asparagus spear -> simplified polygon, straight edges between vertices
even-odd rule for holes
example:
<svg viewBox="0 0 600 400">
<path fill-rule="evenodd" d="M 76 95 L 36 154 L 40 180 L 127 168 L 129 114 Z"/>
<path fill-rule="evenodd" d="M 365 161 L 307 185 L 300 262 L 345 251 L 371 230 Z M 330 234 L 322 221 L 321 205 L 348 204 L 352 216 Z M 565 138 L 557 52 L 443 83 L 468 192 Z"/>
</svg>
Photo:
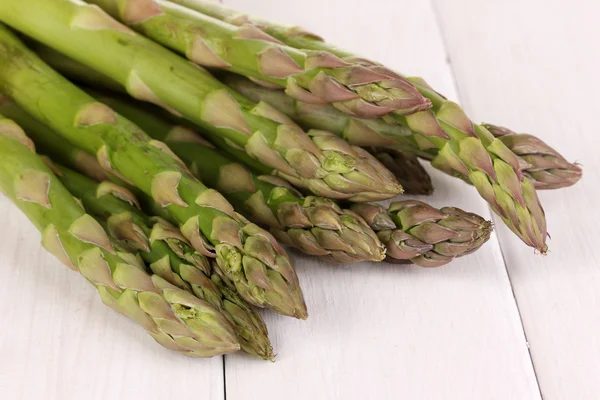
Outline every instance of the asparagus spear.
<svg viewBox="0 0 600 400">
<path fill-rule="evenodd" d="M 374 118 L 393 112 L 400 115 L 410 114 L 430 107 L 431 103 L 427 100 L 404 78 L 391 78 L 358 64 L 349 63 L 325 51 L 304 51 L 287 46 L 252 25 L 238 27 L 163 0 L 89 0 L 98 5 L 114 17 L 135 30 L 203 66 L 227 69 L 278 87 L 285 87 L 288 94 L 312 103 L 330 103 L 347 113 L 365 118 Z"/>
<path fill-rule="evenodd" d="M 104 303 L 143 326 L 154 339 L 167 348 L 178 351 L 188 356 L 201 357 L 213 356 L 238 350 L 239 345 L 228 321 L 215 307 L 172 285 L 157 275 L 148 275 L 134 255 L 115 250 L 104 230 L 79 204 L 35 153 L 33 143 L 18 126 L 10 120 L 2 118 L 0 122 L 0 188 L 27 216 L 42 233 L 42 245 L 68 267 L 80 273 L 96 287 Z"/>
<path fill-rule="evenodd" d="M 411 195 L 431 195 L 434 189 L 430 176 L 420 163 L 416 155 L 385 148 L 372 148 L 368 150 L 387 168 L 394 174 L 404 189 L 404 194 Z"/>
<path fill-rule="evenodd" d="M 185 162 L 196 176 L 208 185 L 222 193 L 235 207 L 256 223 L 271 228 L 271 233 L 284 244 L 294 247 L 308 254 L 320 256 L 331 262 L 355 262 L 367 260 L 381 261 L 385 255 L 383 247 L 373 231 L 363 221 L 348 210 L 343 210 L 331 200 L 324 198 L 311 196 L 305 197 L 279 178 L 267 175 L 258 176 L 241 164 L 235 162 L 221 154 L 189 127 L 172 124 L 149 110 L 137 106 L 122 98 L 91 90 L 87 90 L 96 98 L 136 124 L 153 138 L 165 142 L 173 152 Z"/>
<path fill-rule="evenodd" d="M 299 186 L 310 189 L 317 194 L 356 200 L 374 200 L 393 197 L 401 191 L 401 187 L 378 161 L 360 149 L 350 146 L 330 133 L 313 130 L 306 134 L 298 127 L 277 122 L 285 118 L 266 104 L 257 104 L 223 85 L 205 71 L 117 22 L 96 6 L 65 0 L 5 0 L 0 5 L 0 13 L 4 22 L 16 29 L 90 67 L 118 82 L 135 98 L 154 103 L 183 116 L 204 127 L 211 135 L 224 138 L 228 148 L 238 148 L 278 171 L 281 176 Z M 44 20 L 43 24 L 34 22 Z"/>
<path fill-rule="evenodd" d="M 408 127 L 397 124 L 389 124 L 380 119 L 371 120 L 355 118 L 343 113 L 328 104 L 312 104 L 300 101 L 286 95 L 284 91 L 259 85 L 240 75 L 225 73 L 221 73 L 218 77 L 227 85 L 255 102 L 264 102 L 271 105 L 306 129 L 322 129 L 332 132 L 348 141 L 350 144 L 363 147 L 383 147 L 416 154 L 422 158 L 430 160 L 437 154 L 437 150 L 433 144 L 426 146 L 416 141 L 421 139 L 413 135 L 412 131 Z M 88 76 L 87 72 L 80 69 L 71 71 L 81 77 Z M 420 149 L 425 146 L 425 150 Z"/>
<path fill-rule="evenodd" d="M 519 157 L 524 174 L 532 181 L 536 189 L 556 189 L 570 186 L 576 183 L 582 177 L 582 169 L 578 164 L 569 162 L 559 153 L 540 139 L 530 134 L 518 134 L 506 128 L 497 126 L 490 124 L 483 124 L 494 136 L 498 138 Z"/>
<path fill-rule="evenodd" d="M 100 165 L 107 171 L 136 186 L 169 212 L 179 224 L 183 234 L 199 252 L 204 246 L 197 245 L 201 233 L 215 245 L 218 261 L 222 269 L 235 284 L 242 296 L 251 303 L 260 307 L 267 307 L 283 314 L 306 319 L 306 308 L 294 269 L 286 253 L 271 235 L 254 224 L 250 224 L 233 211 L 232 206 L 217 192 L 207 188 L 191 175 L 163 143 L 152 140 L 135 125 L 117 114 L 107 106 L 96 101 L 47 66 L 30 51 L 4 26 L 0 26 L 0 64 L 4 65 L 0 72 L 0 90 L 14 100 L 20 107 L 81 149 L 97 156 Z M 90 14 L 82 13 L 76 21 L 97 28 L 98 9 L 87 7 L 83 10 L 92 10 Z M 59 9 L 58 4 L 76 4 L 59 2 L 48 10 Z M 15 7 L 7 7 L 13 11 L 2 16 L 14 14 Z M 0 11 L 7 5 L 4 1 L 0 6 Z"/>
<path fill-rule="evenodd" d="M 196 257 L 191 264 L 178 247 L 173 247 L 170 241 L 177 229 L 160 218 L 147 216 L 135 206 L 139 203 L 130 191 L 109 181 L 97 183 L 77 173 L 57 164 L 53 164 L 58 178 L 71 193 L 82 201 L 84 208 L 107 226 L 107 231 L 115 241 L 131 252 L 138 252 L 154 273 L 180 289 L 193 293 L 197 297 L 220 310 L 233 326 L 242 350 L 265 359 L 270 359 L 274 357 L 268 337 L 267 329 L 261 317 L 244 301 L 237 294 L 234 288 L 224 288 L 221 277 L 215 274 L 215 280 L 219 287 L 210 278 L 212 268 L 207 257 Z M 225 297 L 224 291 L 233 301 Z M 186 241 L 181 237 L 179 243 Z"/>
<path fill-rule="evenodd" d="M 331 132 L 341 137 L 353 145 L 364 147 L 378 146 L 416 154 L 425 159 L 431 159 L 437 154 L 437 150 L 420 151 L 409 129 L 401 125 L 390 125 L 379 119 L 369 120 L 354 118 L 340 111 L 328 104 L 308 104 L 294 99 L 281 90 L 261 86 L 240 75 L 221 73 L 218 78 L 230 87 L 256 103 L 268 103 L 306 129 L 312 128 Z M 127 92 L 121 85 L 104 75 L 46 46 L 37 43 L 34 50 L 44 61 L 63 74 L 76 81 L 117 92 Z M 260 167 L 264 169 L 269 167 Z"/>
<path fill-rule="evenodd" d="M 547 236 L 545 215 L 532 182 L 520 169 L 518 157 L 484 127 L 471 122 L 460 107 L 433 90 L 422 78 L 406 78 L 418 89 L 421 94 L 432 102 L 432 109 L 419 112 L 403 117 L 390 114 L 383 117 L 390 122 L 403 124 L 412 130 L 421 142 L 419 148 L 425 151 L 430 148 L 438 148 L 438 153 L 431 163 L 437 168 L 473 184 L 481 195 L 512 231 L 528 245 L 543 253 L 547 251 L 546 240 Z M 283 26 L 259 19 L 228 9 L 220 4 L 201 0 L 174 0 L 174 2 L 235 25 L 253 24 L 275 38 L 292 47 L 309 50 L 327 51 L 348 62 L 358 62 L 375 71 L 391 76 L 401 77 L 401 75 L 379 64 L 363 58 L 329 44 L 317 36 L 296 27 Z"/>
<path fill-rule="evenodd" d="M 392 203 L 387 210 L 378 204 L 358 204 L 352 205 L 351 209 L 364 218 L 371 227 L 375 230 L 387 249 L 387 262 L 412 263 L 425 267 L 435 267 L 444 265 L 456 258 L 472 253 L 481 247 L 490 237 L 492 229 L 492 223 L 475 214 L 466 212 L 458 208 L 446 207 L 438 210 L 422 202 L 413 200 Z"/>
</svg>

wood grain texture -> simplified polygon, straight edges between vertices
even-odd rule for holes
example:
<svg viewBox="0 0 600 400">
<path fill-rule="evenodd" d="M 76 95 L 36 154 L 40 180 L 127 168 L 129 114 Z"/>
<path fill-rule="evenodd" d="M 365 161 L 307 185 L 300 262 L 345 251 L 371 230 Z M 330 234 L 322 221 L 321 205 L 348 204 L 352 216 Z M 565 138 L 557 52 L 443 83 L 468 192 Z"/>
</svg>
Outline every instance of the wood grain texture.
<svg viewBox="0 0 600 400">
<path fill-rule="evenodd" d="M 537 399 L 539 394 L 517 310 L 496 237 L 479 252 L 441 269 L 426 269 L 365 263 L 343 267 L 327 265 L 306 257 L 295 257 L 309 306 L 310 318 L 304 322 L 268 315 L 267 319 L 278 356 L 274 364 L 257 363 L 247 357 L 235 355 L 226 357 L 227 399 L 232 400 L 260 398 L 264 400 L 279 399 Z M 451 98 L 457 99 L 451 73 L 433 11 L 427 2 L 388 0 L 367 1 L 351 0 L 290 0 L 283 2 L 248 0 L 227 0 L 226 4 L 280 21 L 303 25 L 334 42 L 407 73 L 418 73 Z M 436 193 L 429 201 L 438 206 L 455 205 L 489 217 L 489 210 L 472 187 L 433 171 Z"/>
<path fill-rule="evenodd" d="M 452 59 L 463 104 L 475 118 L 504 124 L 515 130 L 537 134 L 550 144 L 560 149 L 569 160 L 582 162 L 584 169 L 584 179 L 573 188 L 541 193 L 541 200 L 545 206 L 551 235 L 549 255 L 543 258 L 534 256 L 505 229 L 499 229 L 500 239 L 520 309 L 542 393 L 546 399 L 598 399 L 600 395 L 600 317 L 600 259 L 598 252 L 600 217 L 596 209 L 600 192 L 600 160 L 598 154 L 598 124 L 600 81 L 597 76 L 600 65 L 600 55 L 596 41 L 600 34 L 597 18 L 600 11 L 596 2 L 578 0 L 567 3 L 559 0 L 496 1 L 454 0 L 436 0 L 440 19 Z"/>
<path fill-rule="evenodd" d="M 221 357 L 205 360 L 192 359 L 163 349 L 140 327 L 102 304 L 94 288 L 80 276 L 64 267 L 40 246 L 40 234 L 27 219 L 7 198 L 0 194 L 0 298 L 0 314 L 3 318 L 0 333 L 0 398 L 5 400 L 154 399 L 187 398 L 200 393 L 203 400 L 220 400 L 224 398 L 223 366 Z"/>
</svg>

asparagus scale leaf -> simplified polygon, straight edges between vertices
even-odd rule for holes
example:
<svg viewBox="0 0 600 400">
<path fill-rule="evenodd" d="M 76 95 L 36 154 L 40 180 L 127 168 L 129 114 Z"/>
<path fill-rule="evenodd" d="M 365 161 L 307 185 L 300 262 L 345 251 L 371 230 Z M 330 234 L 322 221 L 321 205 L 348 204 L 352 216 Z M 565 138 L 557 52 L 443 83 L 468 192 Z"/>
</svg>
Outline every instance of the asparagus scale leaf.
<svg viewBox="0 0 600 400">
<path fill-rule="evenodd" d="M 189 356 L 198 357 L 207 357 L 239 350 L 239 345 L 229 323 L 217 309 L 208 303 L 173 285 L 156 275 L 148 275 L 144 270 L 143 264 L 131 254 L 117 251 L 99 223 L 86 212 L 35 153 L 33 143 L 15 122 L 2 118 L 0 122 L 0 188 L 27 216 L 42 233 L 42 245 L 69 268 L 80 273 L 96 287 L 104 303 L 141 325 L 161 345 Z"/>
<path fill-rule="evenodd" d="M 268 307 L 282 314 L 305 318 L 307 314 L 302 294 L 295 271 L 285 251 L 270 234 L 234 212 L 232 207 L 217 191 L 207 188 L 194 177 L 163 143 L 150 138 L 132 123 L 79 89 L 46 65 L 20 42 L 6 27 L 0 25 L 0 62 L 4 66 L 0 72 L 0 89 L 20 107 L 81 149 L 95 156 L 106 171 L 133 185 L 152 198 L 177 221 L 183 234 L 199 252 L 205 247 L 196 245 L 201 235 L 209 239 L 215 247 L 218 262 L 246 300 L 259 307 Z M 57 0 L 48 3 L 40 1 L 40 8 L 48 12 L 57 11 L 56 20 L 49 15 L 45 20 L 60 27 L 88 32 L 103 32 L 96 23 L 108 24 L 109 32 L 116 32 L 111 19 L 95 7 Z M 0 7 L 3 17 L 10 16 L 19 21 L 20 2 L 2 2 Z M 74 19 L 71 25 L 61 25 L 60 16 Z M 29 4 L 25 7 L 30 10 L 36 8 Z M 79 22 L 86 28 L 76 28 Z"/>
</svg>

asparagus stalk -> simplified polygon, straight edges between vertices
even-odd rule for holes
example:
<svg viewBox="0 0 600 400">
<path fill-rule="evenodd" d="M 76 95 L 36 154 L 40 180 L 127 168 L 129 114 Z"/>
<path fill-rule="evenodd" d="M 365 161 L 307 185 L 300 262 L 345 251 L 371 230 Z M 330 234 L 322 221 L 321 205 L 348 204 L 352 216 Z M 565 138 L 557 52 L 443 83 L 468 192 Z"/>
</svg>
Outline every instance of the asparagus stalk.
<svg viewBox="0 0 600 400">
<path fill-rule="evenodd" d="M 306 134 L 298 127 L 279 122 L 286 118 L 266 104 L 257 104 L 228 88 L 202 69 L 115 21 L 95 5 L 65 0 L 5 0 L 0 5 L 0 13 L 4 22 L 16 29 L 119 82 L 135 98 L 157 104 L 175 113 L 180 114 L 200 125 L 214 136 L 224 138 L 228 148 L 239 148 L 279 172 L 280 176 L 301 187 L 309 189 L 317 194 L 355 200 L 374 200 L 393 197 L 401 191 L 401 187 L 379 162 L 361 149 L 350 146 L 331 133 L 314 130 Z M 33 22 L 44 20 L 44 24 Z"/>
<path fill-rule="evenodd" d="M 239 350 L 239 345 L 228 321 L 215 307 L 172 285 L 157 275 L 148 275 L 134 255 L 116 251 L 104 230 L 92 216 L 88 215 L 68 191 L 64 188 L 51 171 L 35 153 L 33 143 L 18 126 L 10 120 L 2 118 L 0 122 L 0 188 L 27 216 L 42 233 L 42 245 L 68 267 L 80 273 L 96 287 L 104 303 L 143 326 L 154 339 L 165 347 L 193 357 L 207 357 Z"/>
<path fill-rule="evenodd" d="M 569 162 L 559 153 L 540 139 L 532 135 L 523 133 L 518 134 L 506 128 L 488 124 L 483 124 L 494 136 L 498 138 L 510 149 L 518 156 L 523 172 L 533 183 L 536 189 L 556 189 L 570 186 L 576 183 L 582 177 L 582 169 L 578 164 Z"/>
<path fill-rule="evenodd" d="M 328 104 L 312 104 L 304 103 L 286 95 L 284 91 L 259 85 L 242 76 L 234 74 L 220 74 L 219 79 L 233 89 L 256 103 L 268 103 L 306 129 L 318 129 L 332 132 L 352 144 L 361 147 L 383 147 L 416 154 L 422 158 L 431 159 L 437 154 L 437 150 L 420 151 L 411 131 L 407 127 L 389 124 L 379 119 L 370 120 L 354 118 L 340 111 Z M 102 74 L 58 52 L 40 44 L 36 44 L 35 51 L 44 61 L 63 74 L 76 81 L 115 92 L 125 92 L 124 87 Z M 272 170 L 263 164 L 259 169 L 270 172 Z M 251 161 L 251 157 L 247 157 L 249 163 L 256 165 L 258 161 Z"/>
<path fill-rule="evenodd" d="M 131 252 L 138 252 L 154 273 L 180 289 L 193 293 L 197 297 L 220 310 L 233 326 L 242 350 L 265 359 L 270 359 L 274 357 L 268 337 L 267 329 L 261 317 L 244 301 L 238 296 L 234 288 L 224 287 L 221 276 L 215 275 L 215 282 L 210 278 L 212 269 L 207 257 L 195 257 L 191 263 L 179 246 L 172 246 L 172 237 L 179 231 L 163 219 L 146 215 L 135 206 L 140 203 L 130 191 L 109 181 L 97 183 L 88 178 L 57 164 L 53 164 L 56 169 L 57 177 L 72 194 L 82 201 L 84 208 L 107 227 L 107 231 L 116 242 Z M 179 243 L 186 242 L 180 233 Z M 224 292 L 233 300 L 226 299 Z"/>
<path fill-rule="evenodd" d="M 133 124 L 80 90 L 46 65 L 30 51 L 4 26 L 0 26 L 0 63 L 4 66 L 0 71 L 0 89 L 22 108 L 82 150 L 95 155 L 104 169 L 133 185 L 151 197 L 179 223 L 182 233 L 197 250 L 201 251 L 204 246 L 196 246 L 202 233 L 215 247 L 219 264 L 247 301 L 260 307 L 267 307 L 283 314 L 306 319 L 306 308 L 294 269 L 286 253 L 271 235 L 254 224 L 250 224 L 233 211 L 232 207 L 217 191 L 207 188 L 191 175 L 163 143 L 151 139 Z M 90 13 L 80 13 L 73 23 L 97 28 L 104 19 L 94 20 L 100 11 L 84 6 Z M 21 3 L 12 3 L 10 8 L 5 1 L 0 6 L 2 16 L 15 14 Z M 79 8 L 78 4 L 51 1 L 56 5 L 46 11 L 63 9 L 59 5 Z M 48 15 L 48 23 L 57 22 Z"/>
<path fill-rule="evenodd" d="M 417 156 L 409 153 L 400 152 L 395 150 L 384 148 L 372 148 L 368 150 L 388 169 L 393 173 L 404 189 L 404 194 L 409 195 L 431 195 L 434 189 L 431 178 L 419 161 Z"/>
<path fill-rule="evenodd" d="M 545 215 L 532 182 L 520 169 L 518 157 L 504 145 L 502 141 L 496 138 L 483 126 L 474 124 L 468 118 L 460 107 L 433 90 L 422 78 L 406 78 L 418 89 L 421 94 L 432 102 L 432 109 L 419 112 L 403 117 L 390 114 L 383 117 L 390 122 L 403 124 L 412 130 L 422 143 L 419 147 L 422 151 L 437 147 L 438 153 L 431 163 L 437 168 L 473 184 L 481 195 L 512 231 L 528 245 L 543 253 L 547 251 L 546 240 L 547 236 Z M 401 75 L 379 64 L 363 58 L 329 44 L 317 36 L 296 27 L 283 26 L 249 16 L 227 8 L 219 4 L 202 0 L 174 0 L 174 2 L 234 25 L 254 25 L 273 37 L 292 47 L 308 50 L 327 51 L 348 62 L 359 62 L 375 71 L 387 75 L 401 77 Z"/>
<path fill-rule="evenodd" d="M 91 0 L 89 2 L 98 5 L 114 17 L 144 35 L 185 56 L 192 61 L 203 66 L 230 70 L 278 87 L 284 87 L 291 96 L 313 103 L 330 103 L 347 113 L 365 118 L 375 118 L 392 112 L 401 115 L 410 114 L 430 107 L 431 103 L 420 94 L 406 79 L 384 75 L 358 64 L 349 63 L 325 51 L 306 51 L 289 47 L 250 24 L 238 27 L 166 1 L 160 0 Z"/>
<path fill-rule="evenodd" d="M 414 136 L 412 131 L 408 127 L 397 124 L 389 124 L 380 119 L 361 119 L 345 114 L 328 104 L 311 104 L 298 100 L 286 95 L 284 91 L 259 85 L 240 75 L 223 73 L 218 76 L 224 83 L 253 101 L 268 103 L 306 129 L 320 129 L 330 131 L 343 138 L 353 145 L 364 147 L 383 147 L 416 154 L 421 157 L 430 160 L 437 154 L 437 150 L 431 142 L 428 147 L 416 141 L 422 138 Z M 87 76 L 87 72 L 80 70 L 72 72 L 79 76 Z M 425 150 L 420 149 L 425 146 Z"/>
<path fill-rule="evenodd" d="M 268 175 L 258 176 L 241 164 L 233 161 L 220 153 L 209 143 L 189 127 L 172 124 L 159 116 L 122 98 L 88 90 L 96 98 L 136 124 L 153 138 L 165 142 L 173 152 L 187 164 L 192 172 L 203 182 L 222 193 L 234 207 L 256 223 L 271 228 L 271 233 L 284 244 L 294 247 L 308 254 L 319 256 L 331 262 L 381 261 L 385 256 L 384 248 L 374 233 L 363 220 L 348 210 L 343 210 L 334 202 L 325 198 L 312 196 L 304 197 L 286 182 L 276 177 Z"/>
<path fill-rule="evenodd" d="M 438 210 L 422 202 L 414 200 L 393 202 L 387 210 L 378 204 L 358 204 L 352 205 L 351 209 L 364 218 L 371 227 L 375 230 L 387 249 L 387 262 L 412 263 L 425 267 L 435 267 L 444 265 L 450 262 L 455 258 L 470 254 L 480 248 L 490 237 L 492 230 L 492 223 L 475 214 L 466 212 L 458 208 L 446 207 Z"/>
</svg>

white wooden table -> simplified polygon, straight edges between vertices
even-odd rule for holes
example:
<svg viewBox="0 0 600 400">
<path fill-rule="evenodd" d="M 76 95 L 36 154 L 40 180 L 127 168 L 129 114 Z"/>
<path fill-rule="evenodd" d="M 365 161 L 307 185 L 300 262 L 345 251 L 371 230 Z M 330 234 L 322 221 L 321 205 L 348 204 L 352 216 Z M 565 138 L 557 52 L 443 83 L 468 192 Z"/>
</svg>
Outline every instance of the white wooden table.
<svg viewBox="0 0 600 400">
<path fill-rule="evenodd" d="M 294 256 L 311 314 L 307 322 L 266 314 L 277 356 L 276 363 L 262 362 L 240 354 L 206 360 L 188 359 L 162 349 L 138 327 L 105 307 L 85 281 L 62 266 L 39 247 L 39 234 L 6 198 L 0 197 L 0 316 L 0 399 L 200 399 L 204 400 L 285 399 L 600 399 L 600 315 L 599 215 L 600 183 L 598 153 L 600 70 L 598 6 L 591 0 L 281 0 L 225 0 L 228 4 L 269 18 L 303 25 L 336 43 L 409 74 L 421 75 L 450 98 L 459 101 L 475 121 L 491 121 L 539 136 L 585 166 L 584 180 L 573 188 L 541 193 L 551 235 L 549 256 L 541 257 L 520 243 L 496 218 L 496 233 L 480 252 L 437 270 L 364 263 L 346 267 L 326 265 L 308 257 Z M 429 201 L 436 205 L 456 205 L 490 218 L 490 210 L 473 188 L 432 170 L 436 193 Z"/>
</svg>

